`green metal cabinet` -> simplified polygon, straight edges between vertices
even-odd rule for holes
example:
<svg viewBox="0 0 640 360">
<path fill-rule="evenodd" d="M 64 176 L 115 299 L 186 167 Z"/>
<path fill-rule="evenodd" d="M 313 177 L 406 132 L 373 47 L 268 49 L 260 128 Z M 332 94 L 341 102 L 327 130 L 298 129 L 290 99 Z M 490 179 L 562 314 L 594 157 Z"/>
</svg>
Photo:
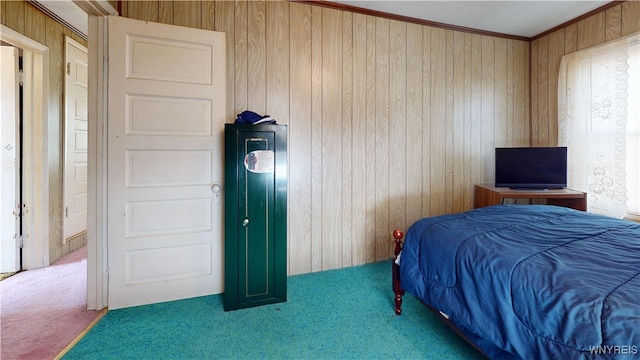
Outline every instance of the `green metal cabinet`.
<svg viewBox="0 0 640 360">
<path fill-rule="evenodd" d="M 225 124 L 225 277 L 224 308 L 225 311 L 287 301 L 287 251 L 286 247 L 287 219 L 287 127 L 283 125 L 261 125 Z"/>
</svg>

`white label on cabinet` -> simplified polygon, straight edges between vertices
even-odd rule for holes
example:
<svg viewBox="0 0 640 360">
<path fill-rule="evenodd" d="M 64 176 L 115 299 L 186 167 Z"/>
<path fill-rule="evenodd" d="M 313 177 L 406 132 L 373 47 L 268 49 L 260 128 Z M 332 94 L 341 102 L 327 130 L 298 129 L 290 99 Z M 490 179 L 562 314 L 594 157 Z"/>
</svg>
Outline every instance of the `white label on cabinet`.
<svg viewBox="0 0 640 360">
<path fill-rule="evenodd" d="M 273 172 L 275 167 L 274 156 L 274 152 L 269 150 L 257 150 L 251 152 L 245 156 L 244 162 L 245 168 L 251 172 L 256 173 L 268 173 Z"/>
</svg>

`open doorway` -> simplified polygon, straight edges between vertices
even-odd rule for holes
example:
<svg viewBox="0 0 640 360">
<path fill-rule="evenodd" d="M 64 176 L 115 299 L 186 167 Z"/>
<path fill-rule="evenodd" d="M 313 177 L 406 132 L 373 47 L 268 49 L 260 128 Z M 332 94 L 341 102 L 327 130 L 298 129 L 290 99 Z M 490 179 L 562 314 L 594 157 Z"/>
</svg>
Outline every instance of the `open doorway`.
<svg viewBox="0 0 640 360">
<path fill-rule="evenodd" d="M 51 214 L 51 209 L 61 203 L 55 200 L 63 195 L 50 185 L 50 180 L 57 182 L 55 173 L 50 174 L 50 161 L 59 162 L 56 152 L 51 152 L 51 147 L 59 144 L 57 124 L 61 105 L 54 100 L 64 67 L 50 66 L 49 59 L 50 49 L 37 41 L 0 24 L 0 39 L 3 51 L 1 79 L 8 84 L 2 87 L 2 141 L 0 145 L 0 152 L 3 156 L 11 150 L 11 157 L 6 161 L 2 158 L 2 189 L 0 199 L 6 205 L 1 212 L 9 218 L 2 221 L 2 272 L 18 273 L 2 282 L 2 359 L 8 353 L 22 349 L 21 354 L 30 354 L 43 344 L 48 347 L 49 341 L 65 341 L 70 335 L 73 339 L 87 326 L 85 322 L 78 331 L 68 326 L 77 319 L 96 315 L 86 311 L 87 272 L 86 267 L 86 248 L 60 259 L 51 259 L 50 251 L 55 242 L 62 242 L 55 233 L 51 236 L 51 225 L 55 219 Z M 76 69 L 78 81 L 85 94 L 78 94 L 72 102 L 76 118 L 86 118 L 86 88 L 86 55 L 83 69 Z M 68 318 L 63 324 L 63 330 L 51 333 L 52 326 L 42 326 L 50 314 L 55 314 L 57 320 Z M 79 124 L 74 138 L 78 140 L 74 148 L 86 148 L 86 141 L 82 135 L 82 128 L 87 125 Z M 64 50 L 55 45 L 52 49 L 53 59 Z M 5 229 L 12 234 L 5 237 Z M 43 314 L 39 309 L 48 309 Z M 23 239 L 24 247 L 19 251 Z M 82 173 L 77 176 L 82 181 Z"/>
<path fill-rule="evenodd" d="M 34 37 L 26 36 L 24 32 L 17 31 L 3 22 L 0 26 L 0 40 L 24 50 L 25 84 L 25 109 L 30 109 L 24 114 L 23 169 L 22 180 L 23 188 L 22 227 L 24 231 L 24 247 L 22 253 L 22 268 L 27 270 L 50 266 L 50 254 L 56 250 L 51 248 L 52 236 L 58 239 L 58 230 L 63 231 L 57 225 L 64 211 L 61 201 L 62 194 L 56 190 L 62 186 L 62 177 L 58 178 L 58 173 L 49 174 L 49 165 L 63 160 L 60 158 L 52 158 L 51 148 L 57 147 L 57 143 L 51 144 L 49 138 L 59 142 L 58 134 L 57 115 L 64 104 L 50 101 L 58 98 L 59 75 L 50 71 L 58 71 L 59 67 L 49 62 L 62 60 L 58 42 L 51 43 L 51 50 L 36 39 L 43 39 L 41 28 L 31 29 Z M 93 17 L 95 23 L 104 16 L 119 14 L 107 0 L 90 1 L 78 0 L 76 1 L 44 2 L 33 1 L 26 5 L 15 4 L 17 8 L 25 8 L 25 12 L 40 11 L 62 24 L 65 29 L 62 36 L 67 35 L 69 29 L 73 32 L 75 40 L 85 39 L 88 32 L 88 18 Z M 93 221 L 88 221 L 88 232 L 81 236 L 87 238 L 88 250 L 88 261 L 87 306 L 91 309 L 103 309 L 106 305 L 106 244 L 101 239 L 102 232 L 95 231 L 95 222 L 99 215 L 89 212 L 93 217 Z M 91 156 L 91 146 L 89 146 L 89 195 L 92 185 L 100 176 L 91 176 L 95 171 L 97 160 Z M 95 46 L 89 46 L 89 53 L 94 53 L 94 60 L 88 63 L 97 64 L 102 55 Z M 99 74 L 89 73 L 89 82 L 93 81 L 94 87 L 102 81 Z M 69 241 L 62 240 L 67 249 L 76 245 L 76 237 Z M 60 34 L 57 25 L 53 24 L 54 33 L 47 33 L 46 38 Z M 100 144 L 94 135 L 87 143 L 91 144 Z M 101 38 L 95 29 L 92 36 L 94 40 Z M 42 14 L 36 13 L 33 18 L 41 18 Z M 49 123 L 51 115 L 54 123 Z M 52 8 L 45 11 L 46 5 Z M 97 101 L 94 93 L 93 102 Z M 96 201 L 89 199 L 89 204 Z M 91 172 L 92 163 L 94 168 Z"/>
<path fill-rule="evenodd" d="M 19 62 L 23 71 L 20 76 L 21 88 L 18 105 L 21 120 L 20 143 L 15 146 L 8 144 L 1 145 L 17 148 L 20 155 L 20 192 L 18 203 L 20 207 L 20 224 L 16 225 L 17 231 L 21 231 L 21 235 L 14 240 L 17 245 L 22 244 L 21 259 L 21 269 L 32 269 L 44 267 L 49 265 L 49 192 L 48 155 L 47 149 L 48 133 L 47 115 L 48 111 L 48 90 L 49 48 L 3 25 L 0 29 L 0 40 L 4 44 L 21 50 L 21 56 Z"/>
<path fill-rule="evenodd" d="M 46 163 L 67 159 L 47 150 L 59 143 L 56 126 L 61 105 L 49 98 L 48 89 L 53 95 L 67 67 L 51 67 L 52 71 L 58 71 L 49 78 L 48 49 L 29 38 L 2 25 L 2 80 L 8 84 L 2 86 L 2 140 L 0 154 L 4 157 L 12 149 L 12 158 L 2 160 L 2 189 L 0 199 L 3 203 L 2 242 L 2 271 L 15 275 L 3 280 L 0 285 L 2 290 L 2 346 L 0 358 L 18 358 L 33 357 L 52 358 L 80 334 L 100 313 L 87 311 L 86 291 L 87 287 L 87 249 L 82 247 L 58 259 L 51 259 L 50 252 L 56 242 L 71 241 L 67 238 L 49 237 L 51 225 L 56 217 L 49 214 L 50 209 L 61 203 L 55 200 L 62 195 L 53 187 L 52 191 L 48 180 L 56 181 L 56 173 L 50 174 Z M 77 156 L 71 165 L 80 169 L 74 173 L 75 184 L 84 185 L 85 189 L 71 195 L 76 199 L 86 192 L 86 175 L 81 172 L 86 166 L 86 97 L 87 90 L 86 49 L 76 42 L 68 41 L 71 45 L 85 52 L 83 56 L 73 56 L 65 82 L 75 90 L 63 112 L 72 114 L 73 122 L 59 121 L 73 126 L 69 136 L 73 138 L 71 157 Z M 20 262 L 20 239 L 24 240 L 22 263 Z M 82 208 L 82 199 L 74 201 L 75 209 Z M 52 59 L 63 49 L 54 46 Z M 20 209 L 27 221 L 20 224 Z M 54 204 L 51 208 L 48 195 L 50 191 Z M 84 229 L 70 234 L 76 237 Z M 14 230 L 17 235 L 4 236 Z M 64 90 L 63 97 L 71 91 Z"/>
<path fill-rule="evenodd" d="M 48 116 L 48 48 L 33 40 L 2 25 L 1 39 L 2 91 L 2 127 L 0 131 L 0 150 L 2 175 L 0 179 L 0 220 L 1 242 L 0 277 L 4 278 L 23 270 L 30 270 L 49 266 L 51 258 L 49 203 L 49 163 L 50 157 L 47 144 Z M 86 234 L 86 212 L 87 90 L 87 48 L 69 38 L 67 49 L 59 49 L 69 54 L 68 46 L 80 53 L 70 56 L 66 82 L 72 91 L 65 89 L 65 94 L 69 100 L 65 110 L 73 119 L 62 122 L 72 130 L 63 136 L 74 140 L 69 142 L 72 149 L 71 156 L 64 156 L 76 170 L 71 173 L 73 179 L 71 191 L 64 191 L 72 198 L 72 203 L 64 203 L 69 209 L 68 213 L 82 218 L 78 225 L 63 237 L 62 242 L 67 243 L 69 239 Z M 78 276 L 86 277 L 86 271 Z M 79 242 L 74 239 L 73 245 Z"/>
</svg>

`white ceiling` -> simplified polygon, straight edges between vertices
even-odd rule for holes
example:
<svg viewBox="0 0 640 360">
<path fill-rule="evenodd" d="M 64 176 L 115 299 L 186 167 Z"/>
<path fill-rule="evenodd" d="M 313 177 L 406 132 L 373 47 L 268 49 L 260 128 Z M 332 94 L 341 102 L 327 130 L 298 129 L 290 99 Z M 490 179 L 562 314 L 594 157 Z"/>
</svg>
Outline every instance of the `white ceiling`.
<svg viewBox="0 0 640 360">
<path fill-rule="evenodd" d="M 610 2 L 610 0 L 528 1 L 521 0 L 499 1 L 470 1 L 416 0 L 402 1 L 380 0 L 327 0 L 331 2 L 424 20 L 492 32 L 525 37 L 529 38 L 542 33 Z M 38 2 L 65 20 L 86 35 L 87 31 L 87 17 L 83 10 L 76 6 L 72 0 L 39 0 Z"/>
<path fill-rule="evenodd" d="M 329 0 L 329 1 L 351 6 L 424 20 L 492 32 L 530 38 L 578 17 L 612 1 L 609 0 L 602 1 L 582 0 L 556 1 L 525 1 L 521 0 L 499 1 L 447 1 L 437 0 L 429 1 L 425 0 L 401 1 L 379 0 Z"/>
</svg>

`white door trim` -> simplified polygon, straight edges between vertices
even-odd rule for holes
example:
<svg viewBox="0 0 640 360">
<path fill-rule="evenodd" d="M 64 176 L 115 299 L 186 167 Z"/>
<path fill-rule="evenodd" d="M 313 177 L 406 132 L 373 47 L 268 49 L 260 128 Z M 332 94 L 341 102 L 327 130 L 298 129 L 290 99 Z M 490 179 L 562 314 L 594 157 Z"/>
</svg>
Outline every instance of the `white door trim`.
<svg viewBox="0 0 640 360">
<path fill-rule="evenodd" d="M 23 257 L 23 269 L 33 269 L 49 266 L 49 183 L 48 160 L 48 112 L 49 48 L 5 26 L 0 24 L 0 39 L 23 50 L 23 67 L 24 71 L 23 90 L 23 140 L 22 145 L 23 163 L 22 176 L 23 188 L 22 219 L 23 223 L 22 228 L 24 238 Z"/>
<path fill-rule="evenodd" d="M 87 306 L 88 310 L 99 310 L 107 307 L 108 285 L 107 234 L 106 210 L 107 196 L 107 176 L 106 119 L 107 69 L 104 49 L 108 41 L 106 23 L 106 15 L 118 15 L 117 11 L 107 2 L 103 0 L 77 0 L 73 2 L 88 14 L 88 52 L 89 82 L 88 97 L 89 101 L 88 114 L 89 121 L 88 128 L 88 144 L 87 225 Z"/>
<path fill-rule="evenodd" d="M 88 116 L 89 120 L 88 129 L 88 171 L 87 228 L 87 309 L 92 310 L 98 310 L 107 307 L 108 300 L 107 221 L 107 131 L 106 105 L 108 70 L 107 62 L 104 51 L 108 43 L 107 32 L 107 17 L 89 15 L 88 23 L 89 41 L 89 84 L 88 97 L 89 101 Z"/>
</svg>

